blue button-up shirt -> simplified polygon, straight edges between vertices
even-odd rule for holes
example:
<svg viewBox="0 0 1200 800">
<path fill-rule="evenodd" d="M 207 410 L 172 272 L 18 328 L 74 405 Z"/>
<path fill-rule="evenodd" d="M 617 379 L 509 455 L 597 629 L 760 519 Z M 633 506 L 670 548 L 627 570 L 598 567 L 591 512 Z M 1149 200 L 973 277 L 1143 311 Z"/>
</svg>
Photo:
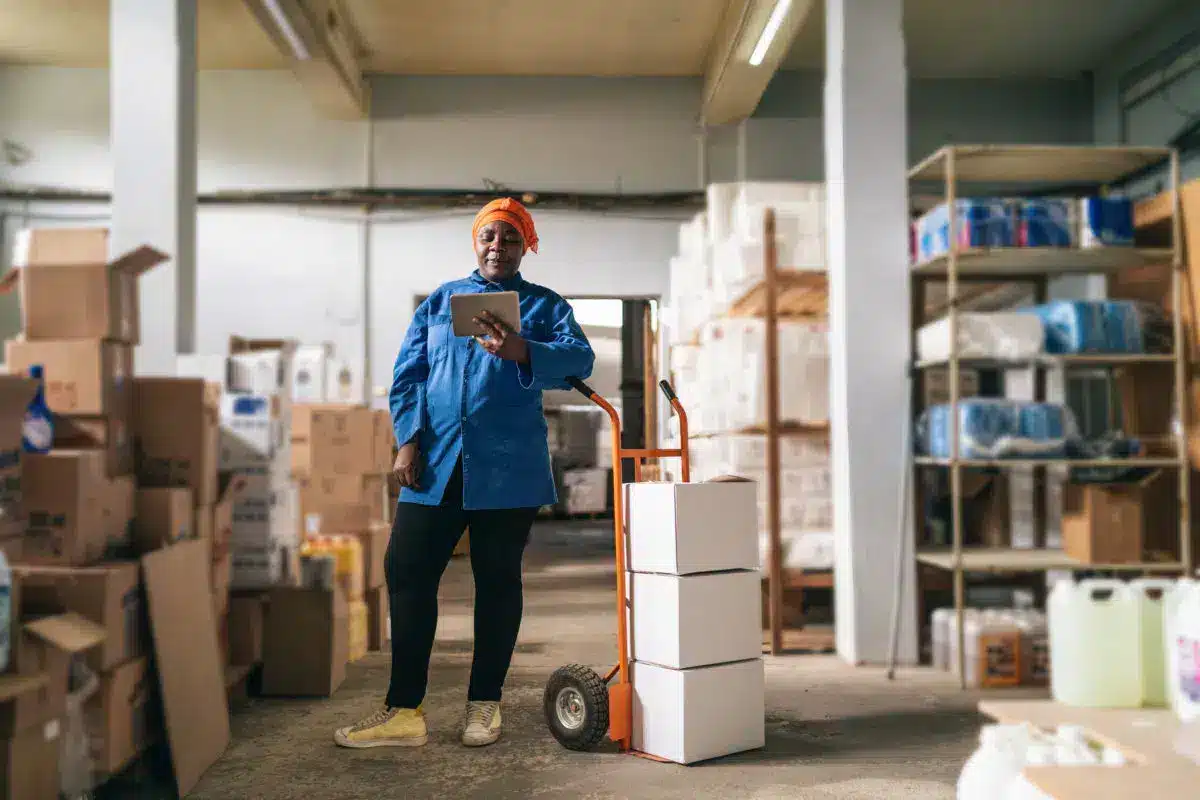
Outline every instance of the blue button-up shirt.
<svg viewBox="0 0 1200 800">
<path fill-rule="evenodd" d="M 460 454 L 463 462 L 463 508 L 469 510 L 538 507 L 557 502 L 541 399 L 543 389 L 568 389 L 567 377 L 587 378 L 591 373 L 595 356 L 567 301 L 550 290 L 517 276 L 501 283 L 489 282 L 477 271 L 468 278 L 444 284 L 418 307 L 395 364 L 389 404 L 398 443 L 419 442 L 421 472 L 417 487 L 402 489 L 400 501 L 428 505 L 439 505 Z M 521 335 L 528 341 L 529 363 L 521 366 L 488 353 L 470 337 L 455 337 L 451 326 L 450 297 L 454 294 L 516 290 L 520 297 Z"/>
</svg>

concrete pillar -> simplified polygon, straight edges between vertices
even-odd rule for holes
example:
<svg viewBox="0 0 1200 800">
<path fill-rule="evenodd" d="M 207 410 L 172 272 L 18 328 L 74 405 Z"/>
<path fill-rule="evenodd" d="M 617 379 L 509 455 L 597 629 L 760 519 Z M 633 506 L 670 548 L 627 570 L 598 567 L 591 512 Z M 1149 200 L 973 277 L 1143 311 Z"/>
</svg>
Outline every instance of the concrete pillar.
<svg viewBox="0 0 1200 800">
<path fill-rule="evenodd" d="M 146 242 L 171 255 L 171 261 L 149 272 L 141 281 L 141 343 L 135 359 L 138 374 L 174 374 L 175 353 L 194 351 L 196 317 L 196 0 L 110 0 L 110 139 L 114 162 L 111 248 L 116 254 Z"/>
<path fill-rule="evenodd" d="M 899 515 L 904 454 L 902 440 L 908 420 L 909 393 L 907 375 L 910 334 L 907 198 L 906 76 L 902 24 L 903 0 L 827 0 L 824 131 L 828 210 L 828 262 L 830 286 L 832 438 L 837 566 L 835 576 L 838 655 L 852 663 L 882 663 L 887 656 L 891 610 L 897 582 L 896 549 L 899 536 L 912 537 L 911 524 L 901 530 Z M 900 655 L 903 663 L 916 658 L 912 552 L 909 546 L 901 618 Z"/>
</svg>

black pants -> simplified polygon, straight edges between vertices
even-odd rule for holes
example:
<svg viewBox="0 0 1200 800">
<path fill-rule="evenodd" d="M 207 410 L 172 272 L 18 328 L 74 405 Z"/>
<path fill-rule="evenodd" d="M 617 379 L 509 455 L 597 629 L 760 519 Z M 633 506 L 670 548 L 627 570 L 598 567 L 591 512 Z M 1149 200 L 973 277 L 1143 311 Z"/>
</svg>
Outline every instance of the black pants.
<svg viewBox="0 0 1200 800">
<path fill-rule="evenodd" d="M 474 650 L 468 698 L 474 701 L 499 701 L 519 631 L 523 611 L 522 558 L 537 509 L 515 509 L 464 511 L 462 505 L 463 489 L 461 460 L 447 485 L 440 507 L 398 503 L 385 563 L 392 628 L 392 672 L 386 703 L 389 707 L 416 708 L 424 698 L 438 615 L 437 593 L 441 577 L 465 528 L 470 527 L 470 556 L 475 585 Z"/>
</svg>

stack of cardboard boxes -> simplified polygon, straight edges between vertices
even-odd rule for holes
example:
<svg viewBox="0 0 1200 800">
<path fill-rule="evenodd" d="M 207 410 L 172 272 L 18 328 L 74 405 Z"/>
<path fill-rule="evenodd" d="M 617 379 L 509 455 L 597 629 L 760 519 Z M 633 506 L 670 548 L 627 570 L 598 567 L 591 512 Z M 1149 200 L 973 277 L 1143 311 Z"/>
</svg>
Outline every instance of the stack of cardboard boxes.
<svg viewBox="0 0 1200 800">
<path fill-rule="evenodd" d="M 212 619 L 209 609 L 196 618 L 190 600 L 171 593 L 190 568 L 207 584 L 203 556 L 188 562 L 190 549 L 160 564 L 137 556 L 194 535 L 194 497 L 206 498 L 202 476 L 216 461 L 178 442 L 163 445 L 162 430 L 181 436 L 194 421 L 177 399 L 145 399 L 144 415 L 136 408 L 138 388 L 132 378 L 132 348 L 139 338 L 137 276 L 166 258 L 147 246 L 108 262 L 108 232 L 94 229 L 28 230 L 18 236 L 13 269 L 0 282 L 1 289 L 21 288 L 23 335 L 6 344 L 7 367 L 12 374 L 43 366 L 46 401 L 55 418 L 55 448 L 44 454 L 21 453 L 22 422 L 36 385 L 14 374 L 0 377 L 0 546 L 12 567 L 11 656 L 0 680 L 0 732 L 5 742 L 0 796 L 33 800 L 86 791 L 122 769 L 161 733 L 156 703 L 167 704 L 169 718 L 183 718 L 203 706 L 223 706 L 224 688 L 216 671 L 207 685 L 195 665 L 203 661 L 204 641 L 192 628 Z M 167 727 L 182 792 L 218 756 L 228 739 L 228 720 L 218 715 L 216 724 L 189 724 L 187 748 L 175 739 L 181 728 Z M 189 688 L 181 693 L 178 670 L 181 640 L 169 634 L 188 629 Z M 134 471 L 146 479 L 140 494 Z M 137 447 L 135 432 L 145 437 L 144 448 Z M 210 652 L 216 661 L 215 631 Z M 147 590 L 153 578 L 161 588 Z"/>
<path fill-rule="evenodd" d="M 367 631 L 365 646 L 378 651 L 388 639 L 388 603 L 383 571 L 383 559 L 390 531 L 387 521 L 389 508 L 386 477 L 392 462 L 394 436 L 389 413 L 360 406 L 340 404 L 305 404 L 294 407 L 291 436 L 292 472 L 297 484 L 305 537 L 324 536 L 350 536 L 359 539 L 363 559 L 362 580 L 363 597 L 348 597 L 348 623 L 354 631 Z M 360 656 L 363 648 L 355 646 L 350 655 Z M 363 638 L 357 635 L 351 639 L 356 643 Z"/>
<path fill-rule="evenodd" d="M 232 586 L 237 589 L 266 589 L 282 583 L 294 582 L 297 575 L 298 533 L 296 494 L 289 473 L 293 342 L 281 340 L 251 340 L 233 337 L 230 349 L 227 393 L 222 397 L 220 459 L 221 469 L 238 473 L 245 481 L 234 505 L 232 537 Z"/>
</svg>

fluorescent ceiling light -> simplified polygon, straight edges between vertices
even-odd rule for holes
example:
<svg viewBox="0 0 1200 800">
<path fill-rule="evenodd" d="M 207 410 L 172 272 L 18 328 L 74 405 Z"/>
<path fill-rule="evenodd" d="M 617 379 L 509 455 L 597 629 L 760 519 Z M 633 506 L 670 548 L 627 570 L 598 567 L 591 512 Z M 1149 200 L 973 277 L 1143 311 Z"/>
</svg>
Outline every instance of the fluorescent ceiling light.
<svg viewBox="0 0 1200 800">
<path fill-rule="evenodd" d="M 750 57 L 749 64 L 756 67 L 762 64 L 770 47 L 790 8 L 791 0 L 778 0 L 766 23 Z"/>
<path fill-rule="evenodd" d="M 262 0 L 263 5 L 267 11 L 279 32 L 288 43 L 296 60 L 307 61 L 311 57 L 309 51 L 279 4 L 278 0 Z"/>
</svg>

